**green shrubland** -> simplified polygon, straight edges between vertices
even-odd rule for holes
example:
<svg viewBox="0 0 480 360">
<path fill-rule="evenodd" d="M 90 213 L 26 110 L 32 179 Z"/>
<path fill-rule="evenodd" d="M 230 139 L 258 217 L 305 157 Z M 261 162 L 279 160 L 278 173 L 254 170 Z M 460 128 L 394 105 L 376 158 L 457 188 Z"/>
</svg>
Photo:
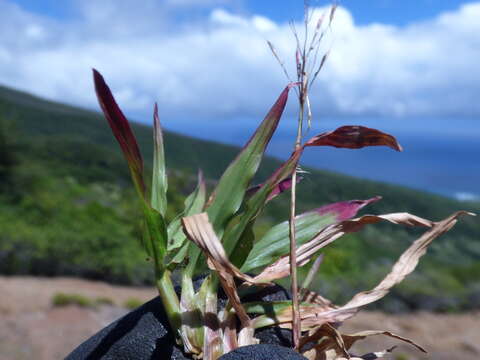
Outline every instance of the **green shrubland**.
<svg viewBox="0 0 480 360">
<path fill-rule="evenodd" d="M 139 206 L 130 184 L 129 173 L 105 122 L 95 113 L 43 100 L 5 88 L 0 89 L 0 272 L 7 275 L 26 274 L 54 276 L 70 275 L 127 284 L 147 284 L 152 282 L 152 267 L 145 255 L 141 243 L 142 225 Z M 377 306 L 393 311 L 422 308 L 445 311 L 464 309 L 480 306 L 480 261 L 479 221 L 474 218 L 466 218 L 453 230 L 436 241 L 416 272 Z M 386 273 L 396 257 L 408 246 L 415 231 L 386 225 L 381 225 L 347 237 L 327 248 L 316 287 L 338 302 L 348 298 L 357 291 L 366 289 L 375 284 Z M 462 203 L 439 196 L 396 186 L 349 177 L 319 170 L 308 169 L 307 179 L 298 186 L 299 212 L 332 202 L 380 195 L 384 198 L 363 211 L 370 213 L 383 213 L 395 211 L 408 211 L 429 219 L 440 219 L 460 208 L 479 213 L 479 203 Z M 189 138 L 167 131 L 165 135 L 167 162 L 169 169 L 169 206 L 166 216 L 171 219 L 183 206 L 183 197 L 194 188 L 196 171 L 200 166 L 211 186 L 238 152 L 236 147 Z M 287 198 L 270 204 L 256 231 L 261 232 L 273 224 L 288 218 L 288 202 Z M 137 124 L 134 129 L 145 156 L 145 163 L 152 163 L 151 128 Z M 281 162 L 267 157 L 258 174 L 259 183 L 266 178 Z"/>
</svg>

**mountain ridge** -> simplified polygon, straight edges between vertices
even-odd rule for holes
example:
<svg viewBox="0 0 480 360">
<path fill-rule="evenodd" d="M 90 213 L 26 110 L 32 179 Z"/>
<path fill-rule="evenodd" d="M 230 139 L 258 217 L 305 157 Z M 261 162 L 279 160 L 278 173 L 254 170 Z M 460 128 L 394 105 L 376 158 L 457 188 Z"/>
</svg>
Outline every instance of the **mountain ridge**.
<svg viewBox="0 0 480 360">
<path fill-rule="evenodd" d="M 12 232 L 0 238 L 0 257 L 9 260 L 0 269 L 4 273 L 70 274 L 130 283 L 144 282 L 148 277 L 149 267 L 141 264 L 143 254 L 133 238 L 139 238 L 140 229 L 135 217 L 134 195 L 129 192 L 130 181 L 128 171 L 106 121 L 96 112 L 54 102 L 0 86 L 0 114 L 13 129 L 5 133 L 8 140 L 10 134 L 16 134 L 13 154 L 19 159 L 20 166 L 14 172 L 12 192 L 19 192 L 16 199 L 0 193 L 0 204 L 12 217 L 4 216 L 3 224 Z M 465 299 L 480 290 L 480 282 L 474 278 L 479 272 L 480 246 L 476 241 L 480 228 L 477 221 L 468 219 L 459 223 L 454 231 L 438 241 L 413 280 L 400 287 L 396 299 L 412 308 L 422 301 L 438 308 L 467 306 Z M 383 200 L 368 208 L 367 213 L 409 212 L 434 220 L 442 219 L 454 211 L 461 209 L 478 212 L 480 207 L 477 203 L 465 203 L 401 186 L 360 179 L 321 170 L 306 168 L 307 173 L 298 190 L 299 212 L 337 201 L 383 196 Z M 369 229 L 327 250 L 325 264 L 322 268 L 328 281 L 319 287 L 341 299 L 357 288 L 370 287 L 400 252 L 415 232 L 383 225 Z M 193 138 L 165 130 L 166 163 L 172 178 L 170 197 L 172 201 L 171 216 L 182 208 L 182 195 L 190 191 L 195 173 L 200 167 L 211 181 L 217 179 L 239 151 L 238 147 Z M 151 126 L 132 122 L 147 167 L 152 163 L 152 141 Z M 288 200 L 284 197 L 272 203 L 260 225 L 261 231 L 272 224 L 286 219 L 288 214 Z M 281 164 L 280 160 L 267 156 L 263 162 L 256 181 L 261 182 Z M 127 262 L 123 252 L 116 260 L 102 245 L 127 247 L 126 241 L 136 244 L 122 250 L 137 254 Z M 8 240 L 23 251 L 31 251 L 23 270 L 18 263 L 23 264 L 9 244 Z M 60 237 L 75 238 L 78 246 L 76 255 L 61 241 Z M 73 236 L 69 216 L 80 219 L 83 225 L 76 228 L 77 233 Z M 95 264 L 85 264 L 92 251 L 102 255 Z M 420 290 L 424 300 L 409 301 L 408 297 Z M 438 292 L 445 290 L 452 294 L 448 301 L 439 298 Z M 104 220 L 106 230 L 92 220 L 92 216 Z M 64 257 L 73 256 L 72 263 L 56 256 L 55 251 Z M 123 242 L 110 239 L 110 233 L 118 235 Z M 88 235 L 99 241 L 86 245 Z M 465 292 L 460 289 L 466 285 L 473 290 Z M 44 214 L 51 214 L 52 221 L 44 219 Z M 13 234 L 20 227 L 25 234 Z M 435 273 L 436 269 L 442 266 L 449 268 Z M 28 185 L 18 190 L 18 183 Z M 128 270 L 121 270 L 126 260 Z M 366 279 L 360 273 L 365 268 Z M 374 261 L 364 260 L 373 255 Z M 335 288 L 334 281 L 342 284 Z"/>
</svg>

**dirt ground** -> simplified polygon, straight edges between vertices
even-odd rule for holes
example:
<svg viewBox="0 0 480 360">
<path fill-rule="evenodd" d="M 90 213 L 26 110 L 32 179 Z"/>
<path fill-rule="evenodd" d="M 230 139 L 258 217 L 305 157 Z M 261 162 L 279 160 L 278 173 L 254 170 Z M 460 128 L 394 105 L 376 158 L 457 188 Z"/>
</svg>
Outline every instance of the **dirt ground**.
<svg viewBox="0 0 480 360">
<path fill-rule="evenodd" d="M 109 323 L 127 312 L 121 305 L 128 299 L 134 298 L 144 302 L 156 296 L 154 288 L 138 288 L 114 286 L 105 283 L 67 278 L 0 277 L 0 360 L 23 360 L 30 359 L 45 360 L 62 359 L 81 342 Z M 388 358 L 398 360 L 428 359 L 449 360 L 459 359 L 466 360 L 480 359 L 480 312 L 464 314 L 441 314 L 419 313 L 403 315 L 388 315 L 378 312 L 362 312 L 342 327 L 343 332 L 349 333 L 364 330 L 386 330 L 413 339 L 427 349 L 430 353 L 423 355 L 409 345 L 402 345 Z M 115 305 L 103 305 L 93 309 L 74 306 L 52 307 L 52 297 L 59 292 L 71 294 L 79 294 L 91 299 L 106 297 L 112 300 Z M 380 335 L 360 343 L 354 350 L 359 354 L 372 351 L 378 351 L 400 343 Z"/>
</svg>

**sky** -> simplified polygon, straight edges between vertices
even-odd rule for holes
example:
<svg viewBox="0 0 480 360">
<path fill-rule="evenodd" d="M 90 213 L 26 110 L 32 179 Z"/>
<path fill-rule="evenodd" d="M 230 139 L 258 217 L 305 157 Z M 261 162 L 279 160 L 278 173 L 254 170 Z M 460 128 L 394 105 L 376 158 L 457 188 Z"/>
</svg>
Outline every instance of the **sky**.
<svg viewBox="0 0 480 360">
<path fill-rule="evenodd" d="M 301 0 L 0 0 L 0 84 L 27 91 L 42 97 L 99 111 L 93 87 L 91 68 L 95 68 L 103 74 L 128 119 L 151 124 L 153 103 L 158 102 L 161 121 L 165 128 L 193 136 L 239 145 L 243 144 L 289 81 L 266 44 L 269 40 L 293 80 L 295 69 L 295 41 L 292 31 L 292 23 L 302 39 L 304 6 Z M 397 183 L 450 195 L 463 199 L 480 199 L 480 169 L 477 165 L 480 154 L 480 36 L 480 1 L 438 0 L 341 0 L 329 27 L 330 2 L 310 0 L 311 19 L 309 33 L 313 33 L 319 18 L 326 17 L 321 28 L 325 34 L 319 49 L 319 60 L 326 51 L 330 54 L 310 93 L 313 117 L 312 132 L 330 130 L 345 124 L 359 124 L 377 128 L 395 135 L 406 147 L 401 158 L 382 151 L 336 152 L 325 157 L 313 152 L 304 159 L 307 164 L 366 178 Z M 295 96 L 291 96 L 279 129 L 269 149 L 271 155 L 288 157 L 298 107 Z"/>
<path fill-rule="evenodd" d="M 293 20 L 300 33 L 304 1 L 242 0 L 105 0 L 101 1 L 89 0 L 0 0 L 0 83 L 55 100 L 97 109 L 92 85 L 91 68 L 95 67 L 104 74 L 120 104 L 130 116 L 140 121 L 150 121 L 152 103 L 158 101 L 162 117 L 181 123 L 228 122 L 240 123 L 253 119 L 260 119 L 288 81 L 265 42 L 271 41 L 293 78 L 295 45 L 289 21 Z M 480 88 L 480 3 L 451 0 L 375 0 L 369 1 L 345 0 L 340 2 L 330 29 L 325 27 L 326 34 L 320 52 L 330 51 L 328 60 L 311 92 L 314 117 L 352 117 L 425 119 L 430 118 L 469 119 L 477 131 L 476 119 L 480 113 L 480 103 L 477 99 Z M 328 11 L 328 2 L 310 1 L 313 27 L 317 18 Z M 287 116 L 295 113 L 294 102 L 287 110 Z"/>
</svg>

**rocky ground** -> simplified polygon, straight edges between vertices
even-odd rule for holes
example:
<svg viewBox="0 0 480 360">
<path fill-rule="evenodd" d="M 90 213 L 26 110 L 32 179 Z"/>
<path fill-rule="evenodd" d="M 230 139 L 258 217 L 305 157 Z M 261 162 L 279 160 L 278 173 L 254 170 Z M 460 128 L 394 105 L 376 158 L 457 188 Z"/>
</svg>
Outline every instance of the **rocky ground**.
<svg viewBox="0 0 480 360">
<path fill-rule="evenodd" d="M 80 343 L 98 330 L 128 311 L 122 305 L 129 299 L 135 299 L 144 302 L 156 296 L 154 288 L 138 288 L 114 286 L 105 283 L 65 278 L 0 277 L 0 360 L 22 360 L 31 359 L 44 360 L 61 359 Z M 467 360 L 480 359 L 480 312 L 464 314 L 442 314 L 420 313 L 401 315 L 388 315 L 378 312 L 362 312 L 341 329 L 345 332 L 353 332 L 370 329 L 384 329 L 414 339 L 428 350 L 429 354 L 423 356 L 409 346 L 401 345 L 390 358 L 395 360 L 418 359 L 434 359 L 443 360 L 460 359 Z M 52 305 L 52 299 L 57 293 L 78 294 L 93 300 L 100 297 L 110 299 L 114 305 L 99 305 L 94 308 L 85 308 L 74 305 L 58 307 Z M 374 350 L 377 351 L 398 343 L 382 336 L 377 336 L 360 344 L 354 350 L 360 354 Z"/>
</svg>

